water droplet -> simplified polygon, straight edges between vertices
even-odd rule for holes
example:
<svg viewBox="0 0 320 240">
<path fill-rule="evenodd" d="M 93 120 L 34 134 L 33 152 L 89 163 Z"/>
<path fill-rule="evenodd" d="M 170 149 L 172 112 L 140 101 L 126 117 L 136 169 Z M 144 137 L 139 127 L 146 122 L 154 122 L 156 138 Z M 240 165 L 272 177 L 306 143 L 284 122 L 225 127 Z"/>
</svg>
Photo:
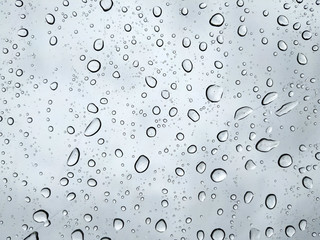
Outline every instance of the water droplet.
<svg viewBox="0 0 320 240">
<path fill-rule="evenodd" d="M 73 166 L 78 163 L 80 156 L 80 150 L 78 148 L 74 148 L 72 152 L 70 154 L 67 161 L 67 165 L 69 166 Z"/>
<path fill-rule="evenodd" d="M 267 196 L 265 200 L 265 206 L 269 209 L 271 210 L 275 208 L 277 204 L 277 198 L 275 194 L 271 194 L 267 195 Z"/>
<path fill-rule="evenodd" d="M 244 25 L 240 25 L 238 29 L 238 35 L 242 37 L 244 37 L 247 33 L 247 27 Z"/>
<path fill-rule="evenodd" d="M 211 234 L 211 239 L 214 240 L 224 240 L 225 236 L 225 234 L 224 230 L 220 228 L 217 228 L 213 230 Z"/>
<path fill-rule="evenodd" d="M 97 60 L 93 60 L 89 61 L 87 65 L 87 69 L 91 72 L 94 73 L 99 71 L 101 67 L 101 63 Z"/>
<path fill-rule="evenodd" d="M 204 232 L 205 231 L 199 230 L 197 233 L 197 240 L 204 240 L 205 235 Z"/>
<path fill-rule="evenodd" d="M 96 113 L 100 110 L 99 109 L 94 103 L 89 103 L 87 106 L 87 110 L 91 113 Z"/>
<path fill-rule="evenodd" d="M 38 231 L 37 233 L 36 231 L 32 233 L 25 238 L 23 239 L 26 240 L 39 240 L 39 236 Z"/>
<path fill-rule="evenodd" d="M 145 155 L 141 155 L 137 160 L 135 163 L 134 167 L 135 169 L 138 173 L 142 173 L 146 171 L 148 169 L 150 162 L 150 161 Z"/>
<path fill-rule="evenodd" d="M 196 110 L 192 109 L 190 109 L 187 114 L 188 117 L 194 122 L 196 122 L 200 120 L 200 116 L 199 114 Z"/>
<path fill-rule="evenodd" d="M 217 139 L 221 142 L 223 142 L 227 141 L 229 135 L 228 130 L 222 130 L 224 131 L 220 131 L 217 135 Z"/>
<path fill-rule="evenodd" d="M 43 223 L 44 227 L 46 227 L 50 226 L 51 222 L 49 220 L 49 214 L 44 210 L 40 210 L 36 211 L 33 215 L 33 218 L 35 222 L 39 223 Z"/>
<path fill-rule="evenodd" d="M 270 139 L 263 138 L 259 140 L 256 145 L 256 149 L 261 152 L 268 152 L 275 148 L 275 147 L 279 146 L 280 142 L 281 141 L 278 141 Z"/>
<path fill-rule="evenodd" d="M 287 154 L 284 154 L 280 156 L 278 160 L 278 165 L 283 168 L 286 168 L 292 165 L 293 161 L 291 155 Z"/>
<path fill-rule="evenodd" d="M 308 40 L 311 39 L 312 35 L 312 33 L 310 31 L 306 30 L 302 33 L 302 37 L 304 40 Z"/>
<path fill-rule="evenodd" d="M 249 235 L 249 239 L 252 240 L 259 240 L 261 236 L 261 234 L 260 230 L 256 228 L 251 228 L 253 229 L 250 229 Z"/>
<path fill-rule="evenodd" d="M 104 47 L 104 42 L 103 40 L 99 38 L 100 39 L 96 39 L 94 42 L 93 46 L 94 50 L 99 51 L 101 51 Z"/>
<path fill-rule="evenodd" d="M 217 13 L 213 15 L 209 21 L 209 23 L 213 26 L 218 27 L 222 26 L 225 20 L 223 15 L 221 13 Z"/>
<path fill-rule="evenodd" d="M 199 192 L 198 196 L 198 200 L 201 202 L 204 202 L 206 198 L 206 193 L 204 191 L 200 191 L 202 192 Z"/>
<path fill-rule="evenodd" d="M 245 118 L 253 112 L 253 109 L 251 107 L 245 106 L 243 107 L 242 107 L 236 110 L 236 111 L 234 115 L 234 119 L 237 121 L 241 120 Z"/>
<path fill-rule="evenodd" d="M 49 43 L 51 46 L 55 46 L 57 44 L 58 40 L 56 36 L 52 36 L 51 38 L 50 36 Z"/>
<path fill-rule="evenodd" d="M 217 182 L 217 183 L 222 181 L 226 179 L 227 175 L 227 173 L 224 169 L 220 168 L 216 168 L 218 169 L 214 169 L 211 174 L 211 177 L 212 181 Z"/>
<path fill-rule="evenodd" d="M 43 188 L 42 187 L 41 194 L 44 198 L 49 198 L 51 195 L 51 190 L 48 188 Z"/>
<path fill-rule="evenodd" d="M 289 25 L 289 21 L 287 17 L 283 15 L 279 15 L 281 16 L 278 16 L 277 21 L 280 26 L 285 26 Z"/>
<path fill-rule="evenodd" d="M 298 105 L 298 101 L 293 101 L 295 102 L 290 102 L 285 104 L 281 106 L 281 108 L 276 111 L 275 114 L 279 117 L 288 113 Z"/>
<path fill-rule="evenodd" d="M 250 170 L 254 170 L 256 167 L 256 165 L 253 160 L 248 160 L 245 165 L 245 169 L 249 171 Z"/>
<path fill-rule="evenodd" d="M 247 191 L 244 196 L 244 201 L 247 205 L 248 204 L 253 200 L 254 196 L 253 192 L 249 191 Z"/>
<path fill-rule="evenodd" d="M 100 6 L 103 10 L 105 12 L 109 11 L 113 6 L 113 1 L 111 0 L 100 0 Z"/>
<path fill-rule="evenodd" d="M 292 235 L 294 235 L 296 231 L 294 227 L 290 225 L 286 227 L 285 230 L 285 235 L 286 233 L 287 237 L 291 237 L 290 238 L 294 236 Z"/>
<path fill-rule="evenodd" d="M 55 23 L 55 19 L 54 15 L 53 15 L 50 13 L 48 13 L 45 18 L 45 19 L 48 24 L 53 25 Z"/>
<path fill-rule="evenodd" d="M 303 186 L 307 189 L 309 189 L 313 188 L 313 180 L 309 177 L 305 176 L 302 180 L 302 182 Z"/>
<path fill-rule="evenodd" d="M 153 8 L 153 15 L 156 17 L 160 17 L 162 13 L 162 9 L 158 6 L 157 6 Z"/>
<path fill-rule="evenodd" d="M 28 36 L 28 32 L 29 33 L 27 29 L 23 28 L 22 28 L 18 30 L 18 36 L 23 37 L 24 37 Z"/>
<path fill-rule="evenodd" d="M 153 77 L 151 76 L 147 76 L 146 78 L 145 76 L 145 81 L 147 85 L 151 88 L 155 88 L 157 84 L 157 80 Z"/>
<path fill-rule="evenodd" d="M 223 88 L 217 85 L 213 84 L 214 85 L 209 85 L 206 90 L 206 95 L 207 99 L 211 102 L 213 102 L 215 103 L 220 101 L 223 95 Z"/>
<path fill-rule="evenodd" d="M 298 53 L 297 56 L 297 62 L 301 65 L 306 65 L 308 62 L 308 60 L 306 56 L 302 53 Z"/>
<path fill-rule="evenodd" d="M 117 231 L 121 230 L 124 226 L 124 221 L 122 219 L 116 218 L 115 218 L 113 222 L 113 226 L 116 231 Z"/>
<path fill-rule="evenodd" d="M 278 93 L 274 92 L 270 92 L 266 94 L 262 101 L 262 105 L 267 105 L 274 101 L 278 96 Z"/>
<path fill-rule="evenodd" d="M 188 73 L 190 73 L 191 72 L 193 68 L 193 65 L 191 61 L 192 60 L 186 59 L 184 60 L 183 60 L 182 64 L 182 68 Z"/>
<path fill-rule="evenodd" d="M 183 47 L 187 48 L 191 46 L 191 41 L 188 37 L 184 37 L 186 38 L 183 38 L 182 43 Z"/>
<path fill-rule="evenodd" d="M 100 130 L 101 126 L 101 122 L 99 118 L 94 118 L 86 128 L 84 134 L 86 137 L 90 137 L 94 135 Z"/>
<path fill-rule="evenodd" d="M 266 237 L 271 238 L 274 233 L 274 229 L 271 227 L 267 227 L 265 231 L 265 233 Z"/>
<path fill-rule="evenodd" d="M 307 221 L 305 219 L 301 219 L 303 220 L 300 220 L 299 224 L 299 228 L 302 232 L 303 231 L 306 229 L 307 225 Z"/>
<path fill-rule="evenodd" d="M 93 187 L 97 186 L 97 181 L 95 179 L 91 178 L 90 179 L 89 178 L 87 182 L 88 186 Z"/>
<path fill-rule="evenodd" d="M 284 51 L 286 51 L 288 47 L 286 43 L 287 42 L 282 41 L 284 40 L 279 40 L 281 41 L 278 41 L 278 46 L 279 50 Z"/>
<path fill-rule="evenodd" d="M 196 170 L 197 172 L 201 174 L 204 173 L 205 169 L 206 171 L 206 165 L 203 161 L 201 162 L 198 164 L 197 163 Z"/>
<path fill-rule="evenodd" d="M 71 234 L 71 239 L 74 240 L 84 240 L 84 232 L 83 234 L 82 230 L 78 229 L 76 230 L 74 230 Z"/>
<path fill-rule="evenodd" d="M 180 177 L 184 176 L 185 172 L 182 168 L 179 167 L 175 169 L 175 171 L 176 175 Z"/>
<path fill-rule="evenodd" d="M 160 219 L 155 225 L 156 232 L 157 231 L 161 233 L 165 232 L 167 229 L 167 225 L 164 219 Z"/>
</svg>

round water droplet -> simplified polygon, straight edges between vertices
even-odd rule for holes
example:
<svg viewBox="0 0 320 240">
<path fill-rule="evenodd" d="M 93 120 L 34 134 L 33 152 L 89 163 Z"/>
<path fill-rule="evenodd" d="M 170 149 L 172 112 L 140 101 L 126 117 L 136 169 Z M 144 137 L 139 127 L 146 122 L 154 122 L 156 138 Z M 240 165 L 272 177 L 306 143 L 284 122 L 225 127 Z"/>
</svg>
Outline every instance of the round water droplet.
<svg viewBox="0 0 320 240">
<path fill-rule="evenodd" d="M 146 135 L 151 138 L 156 136 L 157 131 L 156 130 L 154 127 L 149 127 L 146 131 Z"/>
<path fill-rule="evenodd" d="M 91 72 L 94 73 L 99 71 L 101 67 L 101 63 L 97 60 L 93 60 L 89 61 L 87 65 L 87 69 Z"/>
<path fill-rule="evenodd" d="M 308 60 L 306 56 L 302 53 L 298 53 L 297 58 L 297 62 L 301 65 L 306 65 L 308 62 Z"/>
<path fill-rule="evenodd" d="M 261 152 L 268 152 L 275 148 L 275 147 L 279 146 L 280 142 L 275 140 L 263 138 L 259 140 L 256 145 L 256 149 Z"/>
<path fill-rule="evenodd" d="M 78 229 L 76 230 L 74 230 L 71 234 L 71 239 L 74 240 L 84 240 L 84 232 L 83 234 L 82 230 Z"/>
<path fill-rule="evenodd" d="M 101 51 L 104 47 L 104 42 L 103 40 L 99 38 L 100 39 L 96 39 L 94 42 L 93 46 L 94 50 L 99 51 Z"/>
<path fill-rule="evenodd" d="M 294 235 L 296 231 L 294 227 L 290 225 L 286 227 L 285 230 L 285 235 L 286 233 L 287 237 L 291 237 L 290 238 L 294 236 L 292 235 Z"/>
<path fill-rule="evenodd" d="M 74 148 L 72 152 L 70 154 L 67 160 L 67 165 L 69 166 L 73 166 L 77 164 L 79 160 L 80 156 L 80 150 L 78 148 Z"/>
<path fill-rule="evenodd" d="M 205 169 L 206 171 L 206 165 L 203 161 L 201 162 L 198 164 L 197 163 L 196 170 L 197 172 L 201 174 L 204 173 Z"/>
<path fill-rule="evenodd" d="M 44 210 L 40 210 L 36 211 L 33 215 L 33 217 L 34 221 L 35 221 L 39 223 L 43 223 L 44 227 L 46 227 L 50 226 L 51 222 L 49 220 L 49 214 Z"/>
<path fill-rule="evenodd" d="M 211 234 L 211 239 L 214 240 L 224 240 L 225 236 L 225 234 L 224 230 L 220 228 L 217 228 L 213 230 Z"/>
<path fill-rule="evenodd" d="M 254 196 L 253 192 L 249 191 L 247 191 L 244 196 L 244 201 L 247 205 L 248 204 L 253 200 Z"/>
<path fill-rule="evenodd" d="M 28 32 L 29 33 L 27 29 L 23 28 L 22 28 L 18 30 L 18 36 L 23 37 L 24 37 L 28 36 Z"/>
<path fill-rule="evenodd" d="M 283 168 L 286 168 L 292 165 L 293 161 L 291 155 L 287 154 L 284 154 L 280 156 L 278 160 L 278 165 Z"/>
<path fill-rule="evenodd" d="M 306 30 L 302 33 L 302 37 L 304 40 L 308 40 L 311 39 L 312 35 L 310 31 Z"/>
<path fill-rule="evenodd" d="M 265 204 L 267 208 L 271 210 L 275 208 L 277 204 L 277 198 L 275 194 L 271 194 L 267 195 L 267 196 L 265 200 Z"/>
<path fill-rule="evenodd" d="M 266 227 L 265 233 L 266 237 L 271 238 L 274 233 L 274 229 L 272 227 L 268 227 L 267 229 Z"/>
<path fill-rule="evenodd" d="M 158 6 L 157 6 L 153 8 L 153 15 L 156 17 L 160 17 L 162 13 L 162 9 Z"/>
<path fill-rule="evenodd" d="M 211 102 L 213 102 L 215 103 L 220 101 L 223 95 L 223 88 L 217 85 L 213 84 L 214 85 L 209 85 L 206 90 L 206 95 L 207 99 Z"/>
<path fill-rule="evenodd" d="M 302 180 L 302 182 L 303 186 L 307 189 L 309 189 L 313 188 L 313 180 L 309 177 L 305 176 Z"/>
<path fill-rule="evenodd" d="M 220 61 L 216 61 L 215 60 L 214 65 L 217 69 L 222 69 L 223 67 L 223 63 Z"/>
<path fill-rule="evenodd" d="M 227 141 L 229 135 L 228 130 L 222 130 L 224 131 L 220 131 L 217 135 L 217 139 L 221 142 L 223 142 Z"/>
<path fill-rule="evenodd" d="M 182 64 L 182 68 L 188 73 L 190 73 L 191 72 L 193 68 L 193 65 L 191 61 L 192 60 L 186 59 L 184 60 L 183 60 Z"/>
<path fill-rule="evenodd" d="M 101 126 L 101 122 L 99 118 L 94 118 L 90 123 L 85 130 L 84 134 L 86 137 L 90 137 L 94 135 L 100 130 Z"/>
<path fill-rule="evenodd" d="M 141 155 L 136 161 L 134 166 L 135 170 L 139 173 L 143 173 L 144 172 L 148 169 L 150 162 L 150 161 L 145 155 Z"/>
<path fill-rule="evenodd" d="M 155 225 L 156 232 L 157 231 L 161 233 L 165 232 L 167 229 L 167 225 L 164 219 L 160 219 Z"/>
<path fill-rule="evenodd" d="M 43 188 L 42 187 L 41 194 L 44 198 L 49 198 L 51 195 L 51 190 L 48 188 Z"/>
<path fill-rule="evenodd" d="M 106 12 L 110 10 L 113 6 L 113 1 L 111 0 L 100 0 L 100 3 L 99 4 L 103 11 Z"/>
<path fill-rule="evenodd" d="M 182 168 L 179 167 L 175 169 L 175 171 L 176 175 L 180 177 L 184 176 L 185 172 Z"/>
<path fill-rule="evenodd" d="M 286 43 L 287 42 L 282 41 L 284 40 L 279 40 L 281 41 L 278 41 L 278 46 L 279 50 L 284 51 L 286 51 L 288 47 Z"/>
<path fill-rule="evenodd" d="M 58 40 L 56 36 L 52 36 L 51 38 L 50 36 L 49 43 L 51 46 L 55 46 L 57 44 Z"/>
<path fill-rule="evenodd" d="M 186 38 L 183 38 L 182 43 L 183 47 L 187 48 L 191 46 L 191 41 L 188 37 L 184 37 Z"/>
<path fill-rule="evenodd" d="M 196 110 L 192 109 L 190 109 L 187 114 L 188 117 L 194 122 L 196 122 L 200 120 L 200 116 L 199 114 Z"/>
<path fill-rule="evenodd" d="M 201 202 L 204 202 L 206 197 L 206 193 L 204 191 L 200 191 L 202 192 L 199 192 L 198 196 L 198 200 Z"/>
<path fill-rule="evenodd" d="M 209 23 L 213 26 L 218 27 L 222 26 L 225 20 L 223 15 L 221 13 L 217 13 L 213 15 L 209 21 Z"/>
<path fill-rule="evenodd" d="M 147 85 L 151 88 L 155 88 L 157 84 L 157 80 L 153 77 L 151 76 L 147 76 L 146 78 L 145 76 L 145 81 Z"/>
<path fill-rule="evenodd" d="M 277 19 L 278 24 L 281 26 L 285 26 L 289 25 L 289 21 L 287 17 L 283 15 L 280 15 Z"/>
<path fill-rule="evenodd" d="M 222 181 L 226 179 L 227 175 L 227 173 L 224 169 L 220 168 L 216 168 L 218 169 L 214 169 L 211 174 L 211 177 L 212 181 L 217 182 L 217 183 Z"/>
<path fill-rule="evenodd" d="M 55 19 L 54 15 L 53 15 L 50 13 L 48 13 L 45 18 L 45 19 L 48 24 L 53 25 L 55 23 Z"/>
<path fill-rule="evenodd" d="M 87 110 L 91 113 L 96 113 L 100 110 L 99 109 L 94 103 L 89 103 L 87 106 Z"/>
<path fill-rule="evenodd" d="M 124 226 L 124 222 L 123 220 L 119 218 L 115 218 L 113 222 L 113 226 L 116 231 L 117 231 L 121 230 Z"/>
</svg>

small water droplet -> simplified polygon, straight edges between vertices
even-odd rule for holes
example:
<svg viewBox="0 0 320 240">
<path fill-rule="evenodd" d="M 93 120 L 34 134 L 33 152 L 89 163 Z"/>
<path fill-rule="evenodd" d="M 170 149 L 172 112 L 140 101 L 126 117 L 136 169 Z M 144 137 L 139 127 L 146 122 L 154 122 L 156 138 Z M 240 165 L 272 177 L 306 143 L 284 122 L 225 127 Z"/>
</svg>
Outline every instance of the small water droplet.
<svg viewBox="0 0 320 240">
<path fill-rule="evenodd" d="M 155 88 L 157 84 L 157 80 L 153 77 L 151 76 L 147 76 L 146 78 L 145 76 L 145 81 L 147 85 L 151 88 Z"/>
</svg>

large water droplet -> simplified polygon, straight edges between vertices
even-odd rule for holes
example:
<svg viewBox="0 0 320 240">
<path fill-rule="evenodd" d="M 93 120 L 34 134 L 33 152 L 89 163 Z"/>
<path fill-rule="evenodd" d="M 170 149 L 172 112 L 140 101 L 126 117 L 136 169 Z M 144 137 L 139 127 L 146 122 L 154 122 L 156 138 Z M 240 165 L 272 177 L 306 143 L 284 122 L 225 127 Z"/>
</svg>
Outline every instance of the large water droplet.
<svg viewBox="0 0 320 240">
<path fill-rule="evenodd" d="M 51 222 L 49 220 L 49 214 L 44 210 L 40 210 L 36 211 L 33 215 L 34 222 L 35 221 L 39 223 L 44 223 L 42 224 L 46 227 L 50 226 Z"/>
<path fill-rule="evenodd" d="M 72 152 L 70 154 L 67 161 L 67 165 L 69 166 L 73 166 L 78 163 L 80 156 L 80 150 L 78 148 L 74 148 Z"/>
<path fill-rule="evenodd" d="M 208 86 L 206 90 L 206 95 L 207 99 L 211 102 L 219 102 L 221 99 L 223 95 L 223 88 L 217 85 L 213 84 L 213 85 Z"/>
<path fill-rule="evenodd" d="M 213 26 L 218 27 L 222 26 L 225 20 L 223 15 L 221 13 L 217 13 L 213 15 L 209 21 L 209 23 Z"/>
<path fill-rule="evenodd" d="M 191 72 L 193 68 L 193 65 L 191 61 L 192 60 L 186 59 L 184 60 L 183 60 L 182 64 L 182 68 L 188 73 L 190 73 Z"/>
<path fill-rule="evenodd" d="M 145 81 L 147 85 L 151 88 L 152 88 L 156 87 L 157 83 L 157 81 L 154 77 L 150 76 L 146 76 L 148 77 L 145 77 Z"/>
<path fill-rule="evenodd" d="M 249 191 L 247 191 L 244 196 L 244 201 L 247 205 L 248 204 L 253 200 L 254 196 L 253 192 Z"/>
<path fill-rule="evenodd" d="M 302 183 L 303 185 L 306 189 L 310 189 L 313 188 L 313 181 L 310 177 L 306 176 L 302 179 Z"/>
<path fill-rule="evenodd" d="M 308 60 L 306 56 L 302 53 L 298 53 L 297 58 L 298 63 L 301 65 L 306 65 L 308 62 Z"/>
<path fill-rule="evenodd" d="M 195 110 L 194 109 L 190 109 L 187 114 L 188 117 L 194 122 L 195 122 L 199 121 L 200 117 L 199 113 Z"/>
<path fill-rule="evenodd" d="M 22 28 L 18 30 L 18 36 L 23 37 L 24 37 L 28 36 L 28 32 L 29 33 L 27 29 L 23 28 Z"/>
<path fill-rule="evenodd" d="M 93 60 L 89 61 L 87 65 L 87 69 L 91 72 L 94 73 L 99 71 L 101 67 L 101 63 L 97 60 Z"/>
<path fill-rule="evenodd" d="M 281 106 L 281 108 L 276 111 L 275 114 L 280 117 L 280 116 L 284 115 L 288 113 L 298 105 L 298 101 L 293 101 L 295 102 L 290 102 L 285 104 Z"/>
<path fill-rule="evenodd" d="M 283 15 L 279 15 L 281 16 L 278 16 L 277 21 L 280 26 L 285 26 L 289 25 L 289 21 L 287 17 Z"/>
<path fill-rule="evenodd" d="M 157 6 L 153 8 L 153 15 L 156 17 L 160 17 L 162 13 L 162 9 L 158 6 Z"/>
<path fill-rule="evenodd" d="M 307 221 L 305 219 L 301 219 L 303 220 L 300 220 L 299 224 L 299 228 L 302 232 L 303 231 L 306 229 L 307 225 Z"/>
<path fill-rule="evenodd" d="M 217 183 L 222 181 L 226 179 L 227 175 L 227 173 L 224 169 L 220 168 L 216 168 L 218 169 L 214 169 L 211 174 L 211 177 L 212 181 L 217 182 Z"/>
<path fill-rule="evenodd" d="M 225 234 L 224 230 L 220 228 L 217 228 L 213 230 L 211 234 L 211 239 L 214 240 L 224 240 L 225 236 Z"/>
<path fill-rule="evenodd" d="M 144 172 L 148 169 L 150 162 L 150 161 L 145 155 L 141 155 L 136 161 L 134 166 L 135 170 L 139 173 L 143 173 Z"/>
<path fill-rule="evenodd" d="M 124 226 L 124 221 L 122 219 L 116 218 L 115 218 L 113 222 L 113 226 L 116 231 L 117 231 L 121 230 Z"/>
<path fill-rule="evenodd" d="M 291 237 L 289 238 L 293 237 L 293 236 L 296 232 L 295 228 L 292 226 L 290 225 L 286 227 L 285 230 L 285 235 L 286 233 L 287 237 Z"/>
<path fill-rule="evenodd" d="M 100 39 L 96 39 L 94 42 L 93 46 L 94 50 L 99 51 L 101 51 L 104 47 L 104 40 L 103 40 L 99 38 Z"/>
<path fill-rule="evenodd" d="M 71 239 L 74 240 L 84 240 L 84 232 L 83 234 L 82 230 L 78 229 L 76 230 L 74 230 L 71 234 Z"/>
<path fill-rule="evenodd" d="M 199 163 L 196 167 L 196 171 L 201 174 L 206 170 L 206 165 L 203 161 Z"/>
<path fill-rule="evenodd" d="M 197 240 L 204 240 L 205 235 L 203 230 L 199 230 L 197 233 Z"/>
<path fill-rule="evenodd" d="M 220 131 L 217 135 L 217 139 L 221 142 L 225 142 L 228 138 L 229 135 L 228 130 L 222 130 L 224 131 Z"/>
<path fill-rule="evenodd" d="M 47 23 L 51 25 L 55 23 L 55 19 L 54 15 L 53 15 L 50 13 L 48 13 L 45 18 Z"/>
<path fill-rule="evenodd" d="M 99 2 L 101 9 L 102 7 L 103 11 L 107 12 L 108 11 L 113 7 L 113 1 L 111 0 L 100 0 L 100 4 Z"/>
<path fill-rule="evenodd" d="M 259 140 L 256 145 L 256 149 L 261 152 L 268 152 L 270 151 L 276 147 L 280 144 L 280 141 L 278 141 L 270 139 L 263 138 Z"/>
<path fill-rule="evenodd" d="M 234 118 L 236 121 L 241 120 L 245 118 L 253 112 L 253 109 L 251 107 L 245 106 L 243 107 L 242 107 L 236 110 L 235 115 L 234 113 Z"/>
<path fill-rule="evenodd" d="M 240 25 L 238 29 L 238 35 L 242 37 L 244 37 L 247 33 L 247 27 L 244 25 Z"/>
<path fill-rule="evenodd" d="M 156 232 L 157 231 L 161 233 L 166 231 L 167 229 L 167 225 L 164 219 L 160 219 L 155 225 Z"/>
<path fill-rule="evenodd" d="M 291 155 L 287 154 L 284 154 L 280 156 L 278 160 L 278 165 L 283 168 L 286 168 L 292 165 L 293 161 Z"/>
<path fill-rule="evenodd" d="M 253 229 L 250 229 L 249 235 L 249 239 L 252 240 L 259 240 L 261 236 L 261 234 L 260 230 L 256 228 L 251 228 Z"/>
<path fill-rule="evenodd" d="M 100 130 L 101 126 L 101 122 L 99 118 L 96 118 L 92 120 L 85 130 L 84 134 L 86 137 L 90 137 L 94 135 Z"/>
<path fill-rule="evenodd" d="M 267 208 L 271 210 L 275 208 L 277 204 L 277 198 L 275 194 L 271 194 L 267 195 L 267 196 L 265 200 L 265 204 Z"/>
<path fill-rule="evenodd" d="M 278 96 L 278 93 L 274 92 L 270 92 L 266 94 L 262 101 L 262 105 L 267 105 L 274 101 Z"/>
</svg>

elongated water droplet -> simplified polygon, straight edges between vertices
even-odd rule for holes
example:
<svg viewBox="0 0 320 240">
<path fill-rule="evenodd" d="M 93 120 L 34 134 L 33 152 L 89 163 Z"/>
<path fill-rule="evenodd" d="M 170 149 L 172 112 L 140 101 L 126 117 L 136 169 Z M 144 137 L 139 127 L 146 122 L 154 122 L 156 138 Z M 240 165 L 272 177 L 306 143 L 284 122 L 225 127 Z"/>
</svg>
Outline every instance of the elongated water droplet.
<svg viewBox="0 0 320 240">
<path fill-rule="evenodd" d="M 253 109 L 251 107 L 245 106 L 243 107 L 242 107 L 236 110 L 236 111 L 234 115 L 234 119 L 237 121 L 241 120 L 245 118 L 253 112 Z"/>
<path fill-rule="evenodd" d="M 156 17 L 160 17 L 162 13 L 162 9 L 158 6 L 157 6 L 153 8 L 153 15 Z"/>
<path fill-rule="evenodd" d="M 80 150 L 78 148 L 74 148 L 72 152 L 70 154 L 67 161 L 67 165 L 69 166 L 73 166 L 78 163 L 80 156 Z"/>
<path fill-rule="evenodd" d="M 147 76 L 146 78 L 145 76 L 145 81 L 147 85 L 151 88 L 155 88 L 157 84 L 157 80 L 153 77 L 151 76 Z"/>
<path fill-rule="evenodd" d="M 111 0 L 100 0 L 100 6 L 104 12 L 106 12 L 110 10 L 113 6 L 113 1 Z"/>
<path fill-rule="evenodd" d="M 260 230 L 256 228 L 251 228 L 253 229 L 250 229 L 249 235 L 249 239 L 252 240 L 259 240 L 261 236 L 261 234 Z"/>
<path fill-rule="evenodd" d="M 51 25 L 53 25 L 55 23 L 55 19 L 54 15 L 53 15 L 50 13 L 48 13 L 45 18 L 47 23 Z"/>
<path fill-rule="evenodd" d="M 220 101 L 223 95 L 223 88 L 217 85 L 213 84 L 214 85 L 209 85 L 206 90 L 206 95 L 207 99 L 211 102 L 213 102 L 215 103 Z"/>
<path fill-rule="evenodd" d="M 119 218 L 115 218 L 113 222 L 113 226 L 116 231 L 117 231 L 121 230 L 124 226 L 124 222 L 123 220 Z"/>
<path fill-rule="evenodd" d="M 309 177 L 305 176 L 302 181 L 303 186 L 307 189 L 309 189 L 313 188 L 313 180 Z"/>
<path fill-rule="evenodd" d="M 78 229 L 74 230 L 71 234 L 71 240 L 84 240 L 84 234 L 82 230 Z"/>
<path fill-rule="evenodd" d="M 247 205 L 248 204 L 253 200 L 254 196 L 253 192 L 249 191 L 247 191 L 244 196 L 244 201 Z"/>
<path fill-rule="evenodd" d="M 197 240 L 204 240 L 205 235 L 203 230 L 199 230 L 197 233 Z"/>
<path fill-rule="evenodd" d="M 263 138 L 259 140 L 256 145 L 256 149 L 261 152 L 268 152 L 275 148 L 275 147 L 279 146 L 280 142 L 281 141 L 278 141 L 270 139 Z"/>
<path fill-rule="evenodd" d="M 278 16 L 277 21 L 280 26 L 285 26 L 289 25 L 289 21 L 287 17 L 283 15 L 279 15 L 281 16 Z"/>
<path fill-rule="evenodd" d="M 267 105 L 274 101 L 278 96 L 278 93 L 274 92 L 269 92 L 271 93 L 267 93 L 265 96 L 262 101 L 262 105 Z"/>
<path fill-rule="evenodd" d="M 200 120 L 200 116 L 199 114 L 196 110 L 192 109 L 190 109 L 187 114 L 188 117 L 194 122 L 196 122 Z"/>
<path fill-rule="evenodd" d="M 283 168 L 286 168 L 292 165 L 293 161 L 291 155 L 287 154 L 284 154 L 280 156 L 278 160 L 278 165 Z"/>
<path fill-rule="evenodd" d="M 200 191 L 202 192 L 199 192 L 198 196 L 198 200 L 201 202 L 204 202 L 206 198 L 206 193 L 204 191 Z"/>
<path fill-rule="evenodd" d="M 244 37 L 247 33 L 247 27 L 244 25 L 240 25 L 238 29 L 238 35 L 242 37 Z"/>
<path fill-rule="evenodd" d="M 150 162 L 150 161 L 145 155 L 141 155 L 136 161 L 134 166 L 135 170 L 139 173 L 143 173 L 144 172 L 148 169 Z"/>
<path fill-rule="evenodd" d="M 218 169 L 214 169 L 211 174 L 211 177 L 212 181 L 217 182 L 217 183 L 222 181 L 226 179 L 227 175 L 227 173 L 224 169 L 220 168 L 216 168 Z"/>
<path fill-rule="evenodd" d="M 297 58 L 298 63 L 301 65 L 306 65 L 308 62 L 308 60 L 306 56 L 302 53 L 298 53 Z"/>
<path fill-rule="evenodd" d="M 213 26 L 218 27 L 222 26 L 225 20 L 223 15 L 221 13 L 217 13 L 213 15 L 209 21 L 209 23 Z"/>
<path fill-rule="evenodd" d="M 23 37 L 24 37 L 28 36 L 28 32 L 29 33 L 27 29 L 23 28 L 22 28 L 18 30 L 18 36 Z"/>
<path fill-rule="evenodd" d="M 192 60 L 186 59 L 184 60 L 183 60 L 182 64 L 182 68 L 188 73 L 190 73 L 191 72 L 193 68 L 193 65 L 191 61 Z"/>
<path fill-rule="evenodd" d="M 90 137 L 94 135 L 100 130 L 101 126 L 101 122 L 99 118 L 96 118 L 92 120 L 85 130 L 84 134 L 86 137 Z"/>
<path fill-rule="evenodd" d="M 33 217 L 34 221 L 35 221 L 39 223 L 43 223 L 44 227 L 46 227 L 50 226 L 51 222 L 49 220 L 49 214 L 44 210 L 40 210 L 36 211 L 33 215 Z"/>
<path fill-rule="evenodd" d="M 288 113 L 298 105 L 298 101 L 293 101 L 295 102 L 290 102 L 285 104 L 281 106 L 281 108 L 276 111 L 275 114 L 280 117 L 280 116 L 284 115 Z"/>
<path fill-rule="evenodd" d="M 305 219 L 301 219 L 303 220 L 300 220 L 299 224 L 299 228 L 302 232 L 303 231 L 306 229 L 307 225 L 307 221 Z"/>
<path fill-rule="evenodd" d="M 94 50 L 99 51 L 101 51 L 104 47 L 104 42 L 103 40 L 99 38 L 100 39 L 96 39 L 94 42 L 93 46 Z"/>
<path fill-rule="evenodd" d="M 39 240 L 39 236 L 38 231 L 37 233 L 36 231 L 32 233 L 25 238 L 23 239 L 26 240 Z"/>
<path fill-rule="evenodd" d="M 155 225 L 156 232 L 157 231 L 161 233 L 165 232 L 167 229 L 167 225 L 164 219 L 160 219 Z"/>
<path fill-rule="evenodd" d="M 203 161 L 199 163 L 196 167 L 196 171 L 201 174 L 206 170 L 206 165 Z"/>
<path fill-rule="evenodd" d="M 265 204 L 267 208 L 271 210 L 275 208 L 277 204 L 277 198 L 275 194 L 271 194 L 267 195 L 267 196 L 265 200 Z"/>
</svg>

